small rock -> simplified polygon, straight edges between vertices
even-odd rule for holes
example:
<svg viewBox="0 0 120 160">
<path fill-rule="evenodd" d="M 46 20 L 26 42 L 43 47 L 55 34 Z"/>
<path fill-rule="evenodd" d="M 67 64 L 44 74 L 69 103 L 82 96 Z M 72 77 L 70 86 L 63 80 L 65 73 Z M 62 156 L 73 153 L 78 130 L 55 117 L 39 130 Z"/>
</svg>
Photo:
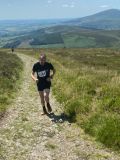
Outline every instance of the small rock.
<svg viewBox="0 0 120 160">
<path fill-rule="evenodd" d="M 61 119 L 58 120 L 60 121 L 58 122 L 63 123 L 63 120 Z"/>
</svg>

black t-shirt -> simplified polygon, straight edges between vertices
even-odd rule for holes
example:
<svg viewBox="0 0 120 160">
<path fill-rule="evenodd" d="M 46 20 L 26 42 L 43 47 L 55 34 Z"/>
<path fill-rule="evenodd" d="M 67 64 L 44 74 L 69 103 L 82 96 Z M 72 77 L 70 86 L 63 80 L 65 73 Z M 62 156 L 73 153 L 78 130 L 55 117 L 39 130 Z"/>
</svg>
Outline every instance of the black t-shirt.
<svg viewBox="0 0 120 160">
<path fill-rule="evenodd" d="M 46 61 L 44 65 L 39 64 L 41 63 L 39 62 L 35 63 L 33 66 L 33 70 L 32 68 L 33 72 L 36 72 L 37 74 L 37 78 L 41 81 L 43 81 L 47 79 L 50 75 L 50 70 L 53 70 L 54 68 L 52 64 L 47 62 Z"/>
</svg>

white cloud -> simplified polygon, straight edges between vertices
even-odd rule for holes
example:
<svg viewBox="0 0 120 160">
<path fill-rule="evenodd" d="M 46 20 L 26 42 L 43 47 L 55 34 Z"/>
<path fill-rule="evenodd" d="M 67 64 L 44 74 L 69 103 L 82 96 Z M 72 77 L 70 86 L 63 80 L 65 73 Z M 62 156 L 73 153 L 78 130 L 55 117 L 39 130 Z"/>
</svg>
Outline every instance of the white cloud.
<svg viewBox="0 0 120 160">
<path fill-rule="evenodd" d="M 72 0 L 71 4 L 75 5 L 75 2 L 73 1 Z"/>
<path fill-rule="evenodd" d="M 63 4 L 62 7 L 67 8 L 70 6 L 67 4 Z"/>
<path fill-rule="evenodd" d="M 99 7 L 104 8 L 108 8 L 110 6 L 108 5 L 102 5 Z"/>
<path fill-rule="evenodd" d="M 70 7 L 73 8 L 76 6 L 73 4 L 71 4 Z"/>
<path fill-rule="evenodd" d="M 50 0 L 47 1 L 48 5 L 49 4 L 53 2 Z"/>
<path fill-rule="evenodd" d="M 65 8 L 74 8 L 75 6 L 75 4 L 73 3 L 69 4 L 63 4 L 62 7 Z"/>
<path fill-rule="evenodd" d="M 10 7 L 12 6 L 12 3 L 8 3 L 7 6 Z"/>
</svg>

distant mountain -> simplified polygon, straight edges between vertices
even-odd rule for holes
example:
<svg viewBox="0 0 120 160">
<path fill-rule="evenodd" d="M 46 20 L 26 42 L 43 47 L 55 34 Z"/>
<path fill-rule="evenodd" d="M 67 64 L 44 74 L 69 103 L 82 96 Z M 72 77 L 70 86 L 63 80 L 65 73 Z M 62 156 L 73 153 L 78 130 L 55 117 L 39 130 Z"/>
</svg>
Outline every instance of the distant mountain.
<svg viewBox="0 0 120 160">
<path fill-rule="evenodd" d="M 120 10 L 116 9 L 111 9 L 109 10 L 103 11 L 93 15 L 81 18 L 74 19 L 69 21 L 63 24 L 71 25 L 74 25 L 86 28 L 100 29 L 111 30 L 116 30 L 120 29 Z"/>
</svg>

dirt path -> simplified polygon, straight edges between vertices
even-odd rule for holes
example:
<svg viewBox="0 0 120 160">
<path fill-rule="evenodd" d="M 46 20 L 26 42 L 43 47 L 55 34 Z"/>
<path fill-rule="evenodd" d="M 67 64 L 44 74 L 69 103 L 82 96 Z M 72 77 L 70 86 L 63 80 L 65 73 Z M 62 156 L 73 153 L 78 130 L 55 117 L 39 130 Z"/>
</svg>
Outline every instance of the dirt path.
<svg viewBox="0 0 120 160">
<path fill-rule="evenodd" d="M 19 54 L 19 56 L 23 61 L 25 65 L 24 67 L 23 82 L 21 88 L 15 101 L 11 107 L 8 111 L 5 117 L 2 121 L 0 125 L 1 129 L 0 130 L 0 160 L 107 160 L 120 160 L 120 156 L 118 156 L 106 149 L 100 144 L 95 143 L 94 140 L 85 135 L 83 131 L 75 126 L 75 124 L 69 124 L 67 120 L 62 123 L 58 123 L 54 121 L 60 118 L 60 113 L 55 110 L 59 110 L 60 106 L 52 96 L 51 99 L 51 103 L 54 109 L 56 115 L 53 115 L 53 120 L 52 122 L 51 117 L 45 116 L 40 115 L 41 110 L 40 101 L 38 94 L 36 91 L 36 87 L 30 77 L 31 69 L 32 65 L 36 60 L 30 57 L 25 55 Z"/>
</svg>

